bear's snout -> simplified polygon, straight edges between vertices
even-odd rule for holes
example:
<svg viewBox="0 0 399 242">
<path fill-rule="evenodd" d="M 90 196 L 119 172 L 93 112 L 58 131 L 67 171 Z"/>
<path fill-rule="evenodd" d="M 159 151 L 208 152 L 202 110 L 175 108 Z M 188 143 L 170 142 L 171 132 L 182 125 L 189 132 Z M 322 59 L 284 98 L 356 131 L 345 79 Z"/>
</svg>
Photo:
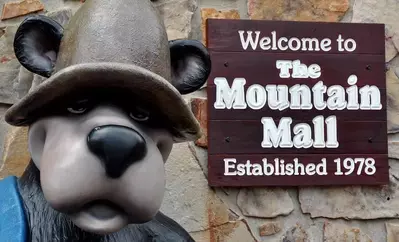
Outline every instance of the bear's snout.
<svg viewBox="0 0 399 242">
<path fill-rule="evenodd" d="M 130 165 L 143 159 L 147 153 L 147 147 L 146 142 L 140 133 L 131 128 L 118 125 L 107 125 L 94 128 L 89 134 L 87 139 L 87 143 L 90 151 L 98 157 L 104 165 L 106 173 L 110 178 L 119 178 Z"/>
</svg>

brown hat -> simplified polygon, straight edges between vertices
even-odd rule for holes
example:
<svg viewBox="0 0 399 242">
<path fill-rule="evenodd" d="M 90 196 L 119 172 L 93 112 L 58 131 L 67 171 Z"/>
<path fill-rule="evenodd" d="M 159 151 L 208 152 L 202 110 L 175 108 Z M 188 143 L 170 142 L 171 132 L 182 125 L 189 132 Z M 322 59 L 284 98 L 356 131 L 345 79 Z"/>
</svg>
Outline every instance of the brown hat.
<svg viewBox="0 0 399 242">
<path fill-rule="evenodd" d="M 45 16 L 36 16 L 28 17 L 20 26 L 15 36 L 14 45 L 16 57 L 25 68 L 34 73 L 48 78 L 36 86 L 24 97 L 7 111 L 5 118 L 9 124 L 17 126 L 29 125 L 40 117 L 39 113 L 56 100 L 76 91 L 84 89 L 91 90 L 97 88 L 120 88 L 130 93 L 135 100 L 139 99 L 150 101 L 164 117 L 168 119 L 175 132 L 175 142 L 197 139 L 200 134 L 198 123 L 181 95 L 186 94 L 199 89 L 205 82 L 210 72 L 211 64 L 208 52 L 200 42 L 192 40 L 182 40 L 168 41 L 164 24 L 157 11 L 150 0 L 87 0 L 72 18 L 65 30 L 55 21 Z"/>
</svg>

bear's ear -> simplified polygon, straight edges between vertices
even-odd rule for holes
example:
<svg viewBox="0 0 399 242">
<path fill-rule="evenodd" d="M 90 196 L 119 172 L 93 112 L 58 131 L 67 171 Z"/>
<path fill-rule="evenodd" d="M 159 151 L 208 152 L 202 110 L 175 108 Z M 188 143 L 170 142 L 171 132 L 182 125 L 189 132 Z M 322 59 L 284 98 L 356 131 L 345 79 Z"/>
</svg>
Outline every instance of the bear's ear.
<svg viewBox="0 0 399 242">
<path fill-rule="evenodd" d="M 172 74 L 172 84 L 182 95 L 191 93 L 199 89 L 203 86 L 207 79 L 210 73 L 211 69 L 211 62 L 209 54 L 205 46 L 201 42 L 194 40 L 173 40 L 169 42 L 171 56 Z"/>
<path fill-rule="evenodd" d="M 14 40 L 14 50 L 16 57 L 23 67 L 36 74 L 46 77 L 50 77 L 53 71 L 59 49 L 60 44 L 63 33 L 63 27 L 51 18 L 39 15 L 37 16 L 32 16 L 25 19 L 20 25 L 16 33 Z"/>
</svg>

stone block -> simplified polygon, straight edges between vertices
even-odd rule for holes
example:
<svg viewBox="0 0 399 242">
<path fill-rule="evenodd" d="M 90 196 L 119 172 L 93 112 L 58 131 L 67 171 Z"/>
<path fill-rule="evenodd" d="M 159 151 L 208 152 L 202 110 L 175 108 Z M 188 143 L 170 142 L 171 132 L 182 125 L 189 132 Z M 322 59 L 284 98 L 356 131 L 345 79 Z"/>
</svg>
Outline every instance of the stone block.
<svg viewBox="0 0 399 242">
<path fill-rule="evenodd" d="M 168 38 L 171 40 L 175 39 L 188 38 L 191 32 L 191 28 L 192 18 L 195 11 L 197 7 L 197 0 L 176 0 L 172 1 L 164 0 L 153 1 L 153 2 L 160 12 L 163 18 L 165 26 L 167 29 Z"/>
<path fill-rule="evenodd" d="M 387 123 L 388 133 L 395 133 L 399 132 L 399 79 L 395 73 L 393 68 L 391 68 L 387 71 L 386 76 L 386 80 L 387 90 L 386 88 L 387 96 Z"/>
<path fill-rule="evenodd" d="M 208 130 L 207 126 L 208 118 L 207 106 L 208 104 L 207 99 L 203 98 L 193 98 L 191 101 L 191 108 L 197 120 L 199 121 L 202 133 L 202 135 L 199 139 L 195 141 L 195 144 L 201 147 L 206 148 L 208 147 Z"/>
<path fill-rule="evenodd" d="M 298 0 L 294 1 L 278 0 L 248 0 L 248 12 L 250 19 L 282 20 L 301 21 L 318 21 L 337 22 L 344 16 L 349 7 L 349 0 Z"/>
<path fill-rule="evenodd" d="M 398 159 L 399 161 L 399 133 L 394 133 L 396 134 L 389 134 L 388 137 L 388 156 L 389 158 Z"/>
<path fill-rule="evenodd" d="M 398 55 L 388 63 L 387 62 L 386 66 L 388 70 L 390 69 L 393 69 L 397 77 L 399 77 L 399 55 Z"/>
<path fill-rule="evenodd" d="M 240 15 L 238 11 L 239 10 L 234 9 L 228 10 L 218 10 L 214 8 L 203 8 L 202 7 L 201 12 L 202 26 L 201 24 L 202 36 L 203 36 L 202 41 L 205 46 L 207 45 L 206 32 L 206 21 L 208 18 L 219 19 L 240 19 Z"/>
<path fill-rule="evenodd" d="M 44 78 L 30 72 L 20 65 L 14 54 L 13 44 L 15 33 L 19 25 L 14 26 L 8 26 L 4 28 L 4 33 L 0 38 L 0 103 L 13 104 L 19 100 L 28 93 L 32 86 L 34 86 L 37 81 L 41 82 Z M 72 15 L 72 9 L 68 8 L 63 8 L 52 12 L 48 12 L 46 15 L 52 18 L 64 26 L 68 23 L 70 18 Z"/>
<path fill-rule="evenodd" d="M 68 23 L 73 14 L 73 10 L 71 8 L 65 7 L 63 8 L 61 8 L 55 11 L 50 12 L 46 14 L 49 17 L 53 19 L 63 26 L 65 27 Z"/>
<path fill-rule="evenodd" d="M 306 242 L 310 241 L 308 237 L 309 237 L 307 232 L 306 232 L 299 224 L 295 226 L 286 231 L 286 232 L 283 236 L 281 241 L 286 242 Z"/>
<path fill-rule="evenodd" d="M 9 126 L 4 142 L 3 157 L 2 155 L 3 164 L 0 170 L 0 178 L 5 177 L 10 175 L 21 176 L 23 173 L 31 158 L 28 149 L 28 127 L 17 127 Z"/>
<path fill-rule="evenodd" d="M 42 2 L 39 0 L 24 0 L 20 1 L 8 2 L 4 4 L 2 13 L 1 20 L 4 20 L 14 18 L 20 16 L 26 15 L 32 13 L 38 12 L 44 10 L 44 6 Z"/>
<path fill-rule="evenodd" d="M 372 242 L 372 241 L 368 235 L 364 233 L 358 228 L 351 227 L 344 224 L 332 222 L 326 222 L 324 225 L 324 242 L 354 242 L 352 241 L 361 242 Z"/>
<path fill-rule="evenodd" d="M 202 169 L 203 172 L 206 178 L 208 177 L 208 153 L 207 149 L 201 147 L 195 144 L 195 142 L 190 142 L 189 145 L 189 147 L 197 161 Z"/>
<path fill-rule="evenodd" d="M 259 234 L 261 237 L 273 235 L 280 232 L 281 231 L 281 227 L 279 223 L 277 222 L 267 222 L 259 227 Z"/>
<path fill-rule="evenodd" d="M 392 40 L 393 39 L 388 38 L 388 40 L 386 37 L 385 44 L 385 61 L 388 62 L 392 60 L 393 58 L 397 56 L 398 52 L 398 51 L 395 46 Z"/>
<path fill-rule="evenodd" d="M 256 242 L 251 233 L 248 229 L 246 225 L 243 221 L 232 221 L 234 222 L 229 222 L 223 225 L 203 231 L 192 233 L 191 234 L 196 242 L 207 242 L 211 241 L 224 242 Z"/>
<path fill-rule="evenodd" d="M 353 15 L 352 22 L 375 23 L 385 23 L 386 32 L 386 62 L 390 61 L 396 54 L 399 47 L 399 2 L 395 0 L 359 0 L 355 2 L 353 8 Z"/>
<path fill-rule="evenodd" d="M 397 223 L 386 223 L 387 238 L 387 242 L 398 242 L 399 240 L 399 224 Z"/>
<path fill-rule="evenodd" d="M 279 188 L 242 188 L 239 193 L 237 197 L 237 206 L 242 210 L 243 215 L 252 217 L 265 218 L 273 218 L 282 215 L 287 215 L 291 213 L 294 209 L 292 200 L 289 194 L 286 190 Z"/>
<path fill-rule="evenodd" d="M 4 29 L 4 34 L 0 38 L 0 99 L 0 103 L 9 104 L 13 104 L 28 91 L 30 86 L 29 83 L 21 83 L 19 79 L 20 65 L 18 61 L 15 56 L 13 46 L 14 37 L 17 30 L 18 26 L 9 26 Z"/>
<path fill-rule="evenodd" d="M 229 208 L 220 200 L 212 189 L 209 189 L 208 183 L 201 169 L 186 142 L 175 145 L 165 167 L 166 173 L 166 187 L 165 198 L 161 210 L 184 227 L 187 231 L 192 232 L 204 231 L 225 224 L 229 221 Z"/>
<path fill-rule="evenodd" d="M 309 213 L 312 218 L 320 217 L 333 218 L 358 219 L 399 218 L 398 210 L 399 206 L 399 163 L 397 160 L 389 159 L 390 173 L 390 184 L 383 186 L 348 186 L 316 188 L 299 188 L 299 200 L 301 207 L 303 213 Z"/>
<path fill-rule="evenodd" d="M 1 104 L 0 105 L 0 155 L 4 154 L 3 153 L 4 147 L 4 142 L 7 134 L 7 130 L 8 130 L 10 126 L 6 123 L 4 119 L 4 115 L 7 110 L 9 107 L 9 105 Z M 1 171 L 4 167 L 4 162 L 2 158 L 0 158 L 0 174 L 1 172 Z M 2 177 L 3 176 L 0 176 L 0 180 Z"/>
</svg>

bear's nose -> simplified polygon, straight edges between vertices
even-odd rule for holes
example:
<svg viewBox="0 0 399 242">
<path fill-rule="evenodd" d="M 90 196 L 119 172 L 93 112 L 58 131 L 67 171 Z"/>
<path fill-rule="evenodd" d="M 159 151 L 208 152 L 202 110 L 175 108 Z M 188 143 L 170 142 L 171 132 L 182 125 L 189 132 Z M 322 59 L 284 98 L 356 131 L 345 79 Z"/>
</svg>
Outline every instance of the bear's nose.
<svg viewBox="0 0 399 242">
<path fill-rule="evenodd" d="M 119 178 L 131 164 L 144 158 L 147 152 L 147 148 L 145 140 L 138 132 L 128 127 L 115 125 L 107 125 L 105 126 L 100 126 L 95 128 L 89 133 L 87 141 L 90 151 L 100 158 L 104 165 L 107 175 L 112 178 Z"/>
</svg>

